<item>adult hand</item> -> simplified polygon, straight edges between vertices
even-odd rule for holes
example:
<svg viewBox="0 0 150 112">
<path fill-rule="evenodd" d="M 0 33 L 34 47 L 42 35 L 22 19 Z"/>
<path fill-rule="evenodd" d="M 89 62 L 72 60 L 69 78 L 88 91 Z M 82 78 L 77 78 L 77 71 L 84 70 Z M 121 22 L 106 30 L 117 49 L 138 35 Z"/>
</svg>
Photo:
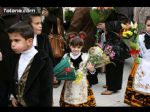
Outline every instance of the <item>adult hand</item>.
<svg viewBox="0 0 150 112">
<path fill-rule="evenodd" d="M 103 29 L 101 30 L 106 31 L 105 23 L 98 23 L 98 25 L 96 27 L 99 29 Z"/>
<path fill-rule="evenodd" d="M 87 69 L 91 72 L 94 72 L 95 70 L 95 69 L 93 64 L 89 62 L 87 65 Z"/>
<path fill-rule="evenodd" d="M 12 98 L 12 106 L 14 107 L 18 107 L 18 103 L 16 99 L 14 98 Z"/>
</svg>

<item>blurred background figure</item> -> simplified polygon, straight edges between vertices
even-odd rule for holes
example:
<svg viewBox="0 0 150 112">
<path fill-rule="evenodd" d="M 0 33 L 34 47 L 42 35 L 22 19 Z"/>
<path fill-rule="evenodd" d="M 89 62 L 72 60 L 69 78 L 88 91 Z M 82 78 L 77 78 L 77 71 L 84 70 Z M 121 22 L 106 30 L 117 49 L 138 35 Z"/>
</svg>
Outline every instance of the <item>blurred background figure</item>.
<svg viewBox="0 0 150 112">
<path fill-rule="evenodd" d="M 134 7 L 134 21 L 138 23 L 139 25 L 139 29 L 140 33 L 144 33 L 145 31 L 145 20 L 148 15 L 150 15 L 150 7 Z"/>
<path fill-rule="evenodd" d="M 60 33 L 60 35 L 64 36 L 63 20 L 63 11 L 62 7 L 42 7 L 42 22 L 43 20 L 42 24 L 43 28 L 42 29 L 42 33 L 49 35 L 50 34 L 54 34 L 59 35 L 57 34 Z M 59 79 L 58 81 L 54 75 L 54 82 L 53 87 L 57 88 L 60 84 L 61 82 Z M 55 63 L 54 61 L 54 66 L 58 63 L 59 63 L 62 57 L 58 58 L 55 58 L 54 56 Z M 60 32 L 59 33 L 58 31 L 57 19 L 59 19 L 60 23 Z"/>
<path fill-rule="evenodd" d="M 81 31 L 85 32 L 87 34 L 87 38 L 85 38 L 85 43 L 84 47 L 82 51 L 85 52 L 87 52 L 90 47 L 94 46 L 95 42 L 95 38 L 94 36 L 96 32 L 96 27 L 93 22 L 90 16 L 90 13 L 91 7 L 76 7 L 75 10 L 73 17 L 71 21 L 70 28 L 69 26 L 69 31 L 67 32 L 77 32 L 79 33 Z"/>
</svg>

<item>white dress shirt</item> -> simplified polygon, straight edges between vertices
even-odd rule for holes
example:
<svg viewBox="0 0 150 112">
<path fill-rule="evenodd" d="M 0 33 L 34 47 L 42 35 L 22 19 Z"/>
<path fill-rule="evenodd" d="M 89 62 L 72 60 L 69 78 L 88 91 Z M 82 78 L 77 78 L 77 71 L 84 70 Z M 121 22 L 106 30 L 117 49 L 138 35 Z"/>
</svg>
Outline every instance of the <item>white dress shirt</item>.
<svg viewBox="0 0 150 112">
<path fill-rule="evenodd" d="M 25 70 L 27 66 L 31 60 L 35 55 L 38 51 L 33 47 L 35 46 L 32 46 L 32 48 L 22 53 L 19 60 L 18 71 L 18 80 L 20 80 L 20 79 L 23 74 L 23 73 Z"/>
<path fill-rule="evenodd" d="M 38 46 L 37 39 L 37 34 L 34 34 L 33 45 L 34 46 Z"/>
</svg>

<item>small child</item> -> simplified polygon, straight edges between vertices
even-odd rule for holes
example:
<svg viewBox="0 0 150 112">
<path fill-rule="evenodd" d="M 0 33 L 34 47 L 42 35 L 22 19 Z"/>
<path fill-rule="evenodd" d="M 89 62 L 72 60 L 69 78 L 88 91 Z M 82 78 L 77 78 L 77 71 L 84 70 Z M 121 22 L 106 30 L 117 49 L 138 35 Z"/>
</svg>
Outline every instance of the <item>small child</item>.
<svg viewBox="0 0 150 112">
<path fill-rule="evenodd" d="M 33 45 L 34 32 L 31 26 L 24 22 L 19 22 L 12 26 L 8 29 L 9 38 L 11 42 L 11 47 L 14 52 L 19 55 L 19 59 L 16 62 L 12 63 L 15 67 L 12 72 L 13 73 L 12 77 L 13 81 L 11 90 L 12 94 L 12 105 L 15 107 L 19 107 L 19 106 L 23 107 L 36 106 L 52 106 L 52 81 L 53 77 L 52 72 L 52 63 L 49 58 L 48 54 L 41 50 L 36 49 Z M 18 58 L 13 58 L 16 59 Z"/>
<path fill-rule="evenodd" d="M 94 107 L 96 106 L 96 102 L 94 96 L 94 95 L 88 83 L 87 79 L 86 74 L 84 74 L 82 79 L 80 83 L 78 84 L 74 82 L 76 81 L 70 81 L 66 80 L 63 87 L 60 99 L 60 106 L 63 107 Z M 69 46 L 71 51 L 72 52 L 65 54 L 63 58 L 65 58 L 67 56 L 69 57 L 71 62 L 72 62 L 75 69 L 76 70 L 80 69 L 80 64 L 88 58 L 88 55 L 86 53 L 82 53 L 81 51 L 84 45 L 84 43 L 83 38 L 82 40 L 83 35 L 81 36 L 79 32 L 79 36 L 76 36 L 71 39 L 70 38 Z M 87 74 L 90 75 L 96 76 L 97 73 L 95 68 L 94 67 L 91 63 L 88 63 L 87 66 Z M 91 82 L 90 83 L 91 85 Z"/>
</svg>

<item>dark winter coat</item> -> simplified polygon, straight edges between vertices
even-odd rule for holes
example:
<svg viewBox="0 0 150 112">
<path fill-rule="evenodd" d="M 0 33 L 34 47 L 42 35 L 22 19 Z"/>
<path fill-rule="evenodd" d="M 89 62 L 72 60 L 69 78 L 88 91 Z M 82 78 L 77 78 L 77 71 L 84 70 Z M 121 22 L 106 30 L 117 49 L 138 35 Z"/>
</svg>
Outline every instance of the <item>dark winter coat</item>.
<svg viewBox="0 0 150 112">
<path fill-rule="evenodd" d="M 44 51 L 40 50 L 38 50 L 38 52 L 35 56 L 31 65 L 31 66 L 26 83 L 26 84 L 23 96 L 25 101 L 28 106 L 52 106 L 53 97 L 52 96 L 53 92 L 52 81 L 53 77 L 52 72 L 52 62 L 49 57 Z M 13 93 L 14 97 L 16 94 L 16 86 L 17 86 L 15 77 L 16 69 L 19 57 L 18 55 L 15 55 L 13 58 L 11 65 L 12 65 L 12 82 L 11 93 Z"/>
</svg>

